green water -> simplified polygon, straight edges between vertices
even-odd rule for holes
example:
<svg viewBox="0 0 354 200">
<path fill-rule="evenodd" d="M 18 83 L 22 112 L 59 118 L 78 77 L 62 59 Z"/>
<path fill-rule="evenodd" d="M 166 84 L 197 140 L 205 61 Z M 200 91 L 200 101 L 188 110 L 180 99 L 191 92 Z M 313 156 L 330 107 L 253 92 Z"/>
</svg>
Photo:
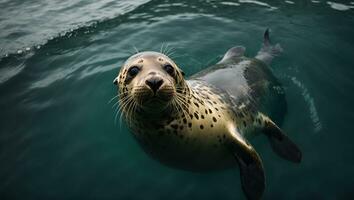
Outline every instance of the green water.
<svg viewBox="0 0 354 200">
<path fill-rule="evenodd" d="M 275 59 L 271 68 L 285 88 L 288 105 L 288 112 L 282 127 L 299 146 L 303 153 L 302 164 L 296 165 L 283 160 L 273 153 L 265 137 L 258 137 L 251 141 L 262 157 L 266 173 L 267 183 L 264 199 L 354 199 L 354 134 L 353 129 L 354 111 L 353 107 L 354 97 L 354 2 L 343 1 L 336 4 L 325 2 L 297 1 L 292 4 L 281 1 L 228 1 L 183 1 L 175 2 L 167 1 L 138 1 L 133 7 L 122 1 L 103 1 L 97 5 L 91 1 L 76 1 L 72 3 L 51 4 L 35 1 L 0 1 L 3 12 L 0 16 L 2 58 L 0 64 L 0 199 L 186 199 L 245 199 L 241 190 L 238 169 L 209 173 L 192 173 L 166 167 L 148 157 L 136 143 L 124 124 L 114 120 L 115 110 L 109 100 L 116 95 L 116 89 L 112 82 L 122 64 L 134 51 L 134 46 L 141 51 L 146 50 L 159 51 L 163 43 L 175 48 L 173 59 L 189 76 L 218 61 L 226 50 L 235 45 L 245 45 L 248 56 L 254 56 L 260 47 L 264 30 L 270 26 L 272 41 L 280 43 L 285 51 L 282 56 Z M 18 14 L 14 14 L 16 10 L 23 10 Z"/>
</svg>

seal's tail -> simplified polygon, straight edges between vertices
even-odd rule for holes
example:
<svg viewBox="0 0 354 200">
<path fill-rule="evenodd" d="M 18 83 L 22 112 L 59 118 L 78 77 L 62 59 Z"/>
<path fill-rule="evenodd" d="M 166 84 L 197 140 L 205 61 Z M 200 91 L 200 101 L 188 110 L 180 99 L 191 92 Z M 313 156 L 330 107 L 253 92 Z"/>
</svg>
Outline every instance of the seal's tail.
<svg viewBox="0 0 354 200">
<path fill-rule="evenodd" d="M 261 60 L 267 64 L 270 64 L 272 60 L 274 57 L 279 55 L 283 51 L 282 47 L 278 44 L 274 45 L 271 45 L 269 34 L 269 29 L 267 28 L 264 34 L 264 39 L 262 48 L 261 48 L 256 57 L 257 59 Z"/>
</svg>

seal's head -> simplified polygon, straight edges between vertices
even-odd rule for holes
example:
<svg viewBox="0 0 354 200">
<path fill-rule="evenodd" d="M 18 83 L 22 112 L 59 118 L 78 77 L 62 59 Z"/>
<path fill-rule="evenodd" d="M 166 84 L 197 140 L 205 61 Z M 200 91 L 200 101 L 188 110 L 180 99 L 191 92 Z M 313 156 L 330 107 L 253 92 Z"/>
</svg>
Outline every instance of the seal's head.
<svg viewBox="0 0 354 200">
<path fill-rule="evenodd" d="M 172 104 L 177 92 L 185 83 L 183 76 L 183 73 L 169 57 L 163 54 L 156 52 L 141 52 L 130 57 L 123 65 L 116 79 L 114 79 L 114 83 L 118 86 L 120 102 L 122 104 L 128 100 L 135 105 L 146 112 L 160 112 Z"/>
</svg>

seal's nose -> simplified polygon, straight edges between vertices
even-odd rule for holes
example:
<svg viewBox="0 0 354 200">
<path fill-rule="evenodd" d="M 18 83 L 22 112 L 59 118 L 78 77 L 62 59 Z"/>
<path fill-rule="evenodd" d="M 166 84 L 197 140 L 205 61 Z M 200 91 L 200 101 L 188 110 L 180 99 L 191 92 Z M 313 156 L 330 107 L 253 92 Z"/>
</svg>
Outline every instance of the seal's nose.
<svg viewBox="0 0 354 200">
<path fill-rule="evenodd" d="M 156 92 L 159 88 L 160 88 L 163 83 L 163 79 L 162 79 L 158 77 L 155 77 L 148 79 L 145 81 L 146 85 L 147 85 L 152 89 L 155 94 Z"/>
</svg>

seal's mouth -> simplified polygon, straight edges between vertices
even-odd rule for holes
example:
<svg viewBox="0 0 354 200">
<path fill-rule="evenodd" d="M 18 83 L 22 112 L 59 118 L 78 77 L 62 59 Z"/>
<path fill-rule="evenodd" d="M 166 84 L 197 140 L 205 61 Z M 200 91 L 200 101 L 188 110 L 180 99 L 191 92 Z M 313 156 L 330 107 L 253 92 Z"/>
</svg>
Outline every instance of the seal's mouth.
<svg viewBox="0 0 354 200">
<path fill-rule="evenodd" d="M 135 102 L 141 107 L 146 108 L 161 109 L 161 108 L 165 107 L 171 102 L 175 95 L 175 90 L 171 87 L 165 87 L 158 90 L 154 91 L 146 87 L 145 87 L 138 89 L 134 90 L 133 96 L 134 95 Z"/>
</svg>

